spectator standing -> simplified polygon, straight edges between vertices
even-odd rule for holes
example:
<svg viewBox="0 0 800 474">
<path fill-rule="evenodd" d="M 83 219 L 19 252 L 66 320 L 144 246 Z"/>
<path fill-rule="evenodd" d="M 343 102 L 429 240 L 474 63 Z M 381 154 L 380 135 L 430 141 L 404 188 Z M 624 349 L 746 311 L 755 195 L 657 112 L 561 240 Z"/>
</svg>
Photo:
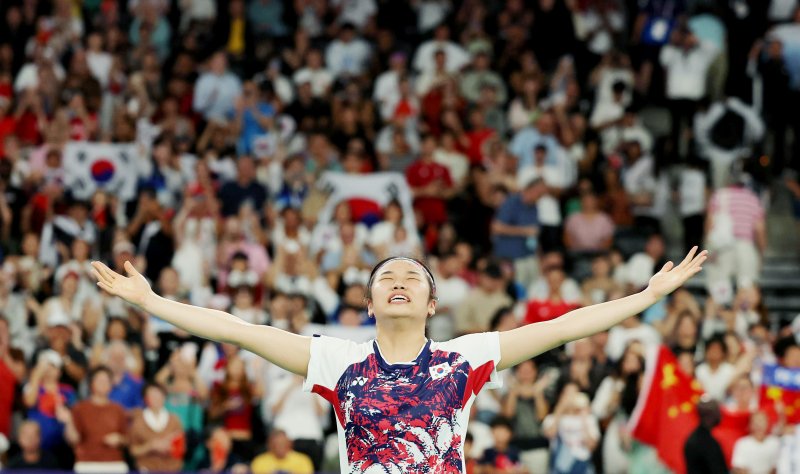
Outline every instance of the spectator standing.
<svg viewBox="0 0 800 474">
<path fill-rule="evenodd" d="M 71 410 L 61 410 L 59 418 L 65 423 L 65 437 L 75 449 L 75 472 L 82 473 L 98 472 L 117 473 L 128 472 L 128 467 L 124 460 L 123 450 L 127 443 L 128 419 L 123 407 L 109 399 L 112 388 L 112 372 L 107 368 L 102 366 L 93 370 L 88 377 L 90 388 L 90 397 L 75 404 Z"/>
<path fill-rule="evenodd" d="M 745 186 L 746 175 L 740 173 L 735 175 L 732 184 L 714 192 L 710 198 L 706 220 L 706 239 L 708 247 L 715 253 L 709 263 L 707 283 L 711 289 L 718 282 L 730 282 L 733 278 L 739 287 L 749 287 L 757 282 L 761 264 L 761 259 L 767 245 L 766 224 L 765 211 L 757 195 Z"/>
<path fill-rule="evenodd" d="M 208 69 L 199 76 L 194 93 L 193 106 L 194 110 L 203 116 L 206 121 L 225 121 L 234 110 L 237 98 L 241 95 L 242 87 L 240 79 L 234 74 L 228 70 L 228 63 L 224 52 L 220 51 L 213 54 L 208 61 Z"/>
<path fill-rule="evenodd" d="M 514 263 L 515 280 L 526 287 L 535 280 L 538 270 L 538 262 L 536 258 L 539 242 L 540 227 L 538 202 L 547 192 L 545 181 L 540 177 L 535 176 L 530 179 L 521 183 L 520 192 L 509 196 L 500 206 L 492 223 L 492 229 L 494 253 L 497 257 L 510 260 Z"/>
<path fill-rule="evenodd" d="M 665 45 L 660 51 L 660 61 L 666 72 L 666 97 L 670 102 L 670 111 L 672 119 L 672 134 L 673 142 L 677 144 L 684 142 L 685 131 L 691 128 L 691 120 L 696 110 L 699 100 L 705 98 L 707 94 L 706 79 L 708 70 L 719 53 L 718 49 L 709 43 L 703 42 L 696 37 L 687 26 L 681 25 L 674 30 L 671 36 L 670 44 Z"/>
<path fill-rule="evenodd" d="M 697 407 L 700 422 L 696 429 L 691 433 L 684 446 L 684 455 L 688 474 L 720 474 L 728 472 L 725 458 L 719 444 L 712 435 L 711 430 L 720 423 L 720 411 L 718 403 L 712 400 L 702 400 Z"/>
</svg>

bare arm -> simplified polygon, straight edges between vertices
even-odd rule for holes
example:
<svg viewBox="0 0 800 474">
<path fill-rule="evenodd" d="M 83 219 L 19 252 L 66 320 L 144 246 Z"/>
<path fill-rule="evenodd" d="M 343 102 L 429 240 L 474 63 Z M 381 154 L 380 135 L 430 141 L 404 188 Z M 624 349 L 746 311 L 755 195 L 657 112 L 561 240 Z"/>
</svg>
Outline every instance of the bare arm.
<svg viewBox="0 0 800 474">
<path fill-rule="evenodd" d="M 500 345 L 501 359 L 496 370 L 503 370 L 567 342 L 583 338 L 606 330 L 630 317 L 640 313 L 677 288 L 701 269 L 701 264 L 707 259 L 707 252 L 703 251 L 696 255 L 697 247 L 694 247 L 679 266 L 673 268 L 672 262 L 668 262 L 650 281 L 649 286 L 641 292 L 616 300 L 574 310 L 557 319 L 530 325 L 500 333 Z"/>
<path fill-rule="evenodd" d="M 491 228 L 492 234 L 497 235 L 532 237 L 538 235 L 538 228 L 535 226 L 516 226 L 504 223 L 496 219 L 492 221 Z"/>
<path fill-rule="evenodd" d="M 310 338 L 293 334 L 273 327 L 250 324 L 228 313 L 189 305 L 165 299 L 154 293 L 145 279 L 133 266 L 130 262 L 125 262 L 125 268 L 130 277 L 125 277 L 116 273 L 100 262 L 93 262 L 93 274 L 98 280 L 98 286 L 113 295 L 119 296 L 127 301 L 140 307 L 145 311 L 162 319 L 190 333 L 210 340 L 234 344 L 260 356 L 280 367 L 302 376 L 306 376 L 310 355 Z"/>
<path fill-rule="evenodd" d="M 763 255 L 766 250 L 767 244 L 767 240 L 765 219 L 762 218 L 755 226 L 755 243 L 760 253 Z"/>
</svg>

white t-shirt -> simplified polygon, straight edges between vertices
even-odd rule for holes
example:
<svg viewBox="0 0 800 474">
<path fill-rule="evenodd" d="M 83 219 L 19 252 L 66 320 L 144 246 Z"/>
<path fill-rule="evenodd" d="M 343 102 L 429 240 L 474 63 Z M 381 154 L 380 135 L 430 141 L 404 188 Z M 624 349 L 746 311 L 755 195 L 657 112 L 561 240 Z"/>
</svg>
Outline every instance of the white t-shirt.
<svg viewBox="0 0 800 474">
<path fill-rule="evenodd" d="M 776 468 L 780 449 L 780 442 L 778 438 L 774 436 L 767 436 L 761 443 L 752 436 L 745 436 L 737 441 L 734 446 L 732 458 L 732 468 L 746 469 L 749 474 L 769 474 L 772 470 Z"/>
<path fill-rule="evenodd" d="M 312 337 L 311 354 L 304 390 L 319 394 L 333 405 L 336 416 L 339 439 L 340 471 L 349 473 L 380 472 L 461 472 L 465 470 L 463 440 L 466 434 L 471 404 L 483 387 L 496 388 L 503 384 L 495 369 L 500 357 L 499 333 L 495 332 L 466 335 L 447 342 L 427 342 L 414 360 L 408 363 L 389 364 L 381 355 L 376 341 L 361 344 L 324 336 Z"/>
<path fill-rule="evenodd" d="M 455 311 L 461 303 L 465 300 L 469 293 L 470 287 L 468 283 L 462 278 L 458 276 L 454 276 L 446 279 L 437 276 L 436 282 L 437 282 L 438 308 L 445 308 L 449 309 L 451 313 L 455 313 Z M 437 312 L 440 312 L 437 307 Z"/>
<path fill-rule="evenodd" d="M 583 416 L 577 415 L 565 415 L 560 417 L 558 425 L 558 436 L 564 444 L 570 451 L 575 459 L 583 461 L 587 460 L 591 457 L 592 451 L 587 448 L 588 441 L 585 426 L 588 426 L 589 435 L 595 439 L 599 439 L 600 433 L 597 420 L 592 414 Z M 548 415 L 543 422 L 543 427 L 551 425 L 555 422 L 552 415 Z"/>
<path fill-rule="evenodd" d="M 661 340 L 659 333 L 652 327 L 646 324 L 642 324 L 633 328 L 627 328 L 620 326 L 611 327 L 606 345 L 606 353 L 610 359 L 615 361 L 620 359 L 629 343 L 633 341 L 640 341 L 646 348 L 659 344 Z"/>
<path fill-rule="evenodd" d="M 296 71 L 292 77 L 293 82 L 297 86 L 305 82 L 310 82 L 312 89 L 313 95 L 317 97 L 322 97 L 327 93 L 334 79 L 332 74 L 326 68 L 314 69 L 306 67 Z"/>
<path fill-rule="evenodd" d="M 721 402 L 725 400 L 725 393 L 735 373 L 735 367 L 727 362 L 723 362 L 718 366 L 717 370 L 713 372 L 707 363 L 703 362 L 697 367 L 695 375 L 697 380 L 701 383 L 707 395 Z"/>
<path fill-rule="evenodd" d="M 698 100 L 706 94 L 706 77 L 709 68 L 720 52 L 713 44 L 701 42 L 699 46 L 687 52 L 672 45 L 667 45 L 662 48 L 659 59 L 666 70 L 666 97 L 670 99 L 685 99 Z"/>
<path fill-rule="evenodd" d="M 369 19 L 377 13 L 377 5 L 375 0 L 333 0 L 332 5 L 342 8 L 338 19 L 340 24 L 349 23 L 355 25 L 358 29 L 362 29 L 366 26 Z"/>
<path fill-rule="evenodd" d="M 371 52 L 370 44 L 361 39 L 355 39 L 346 43 L 340 40 L 336 40 L 330 43 L 326 50 L 325 59 L 328 70 L 337 78 L 346 75 L 359 75 L 365 71 Z"/>
<path fill-rule="evenodd" d="M 326 417 L 317 413 L 317 406 L 319 402 L 315 395 L 302 391 L 302 387 L 294 385 L 294 374 L 283 370 L 274 370 L 271 377 L 267 402 L 270 411 L 273 417 L 273 427 L 285 431 L 288 437 L 293 440 L 302 439 L 323 440 L 323 423 Z M 275 406 L 287 391 L 291 392 L 285 398 L 281 411 L 276 414 L 274 410 Z M 325 403 L 326 412 L 328 407 Z"/>
<path fill-rule="evenodd" d="M 679 189 L 680 201 L 680 214 L 685 217 L 704 213 L 706 206 L 706 176 L 701 170 L 693 169 L 686 169 L 681 172 Z"/>
</svg>

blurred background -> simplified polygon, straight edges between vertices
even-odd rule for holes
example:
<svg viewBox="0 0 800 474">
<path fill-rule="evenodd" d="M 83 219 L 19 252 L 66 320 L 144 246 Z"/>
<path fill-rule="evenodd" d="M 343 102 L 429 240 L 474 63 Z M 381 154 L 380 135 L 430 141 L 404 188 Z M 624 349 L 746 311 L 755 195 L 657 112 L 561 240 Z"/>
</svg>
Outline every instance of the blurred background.
<svg viewBox="0 0 800 474">
<path fill-rule="evenodd" d="M 373 321 L 366 317 L 364 291 L 371 266 L 388 255 L 414 255 L 429 263 L 437 279 L 439 304 L 427 330 L 433 340 L 551 320 L 577 308 L 638 292 L 668 259 L 679 259 L 695 244 L 712 251 L 703 272 L 671 296 L 612 330 L 556 349 L 503 373 L 504 387 L 477 397 L 466 442 L 468 473 L 717 472 L 800 472 L 800 344 L 800 240 L 797 235 L 800 214 L 800 13 L 797 0 L 126 0 L 2 0 L 0 9 L 0 466 L 13 470 L 283 472 L 337 471 L 336 422 L 322 398 L 301 391 L 302 380 L 238 348 L 201 340 L 97 290 L 88 263 L 97 258 L 119 272 L 129 259 L 164 297 L 227 311 L 251 323 L 366 342 L 375 336 Z"/>
</svg>

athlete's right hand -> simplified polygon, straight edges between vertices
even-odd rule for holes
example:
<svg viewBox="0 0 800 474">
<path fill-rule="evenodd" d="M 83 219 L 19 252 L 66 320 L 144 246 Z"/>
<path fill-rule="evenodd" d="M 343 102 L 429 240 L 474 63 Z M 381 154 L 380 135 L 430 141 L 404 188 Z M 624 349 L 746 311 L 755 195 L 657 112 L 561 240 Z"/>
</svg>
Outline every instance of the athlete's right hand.
<svg viewBox="0 0 800 474">
<path fill-rule="evenodd" d="M 98 281 L 97 285 L 111 295 L 118 296 L 130 303 L 142 307 L 148 297 L 152 292 L 149 284 L 145 278 L 139 273 L 129 261 L 124 262 L 124 268 L 129 276 L 125 277 L 115 272 L 99 261 L 95 261 L 91 263 L 93 268 L 92 273 Z"/>
</svg>

